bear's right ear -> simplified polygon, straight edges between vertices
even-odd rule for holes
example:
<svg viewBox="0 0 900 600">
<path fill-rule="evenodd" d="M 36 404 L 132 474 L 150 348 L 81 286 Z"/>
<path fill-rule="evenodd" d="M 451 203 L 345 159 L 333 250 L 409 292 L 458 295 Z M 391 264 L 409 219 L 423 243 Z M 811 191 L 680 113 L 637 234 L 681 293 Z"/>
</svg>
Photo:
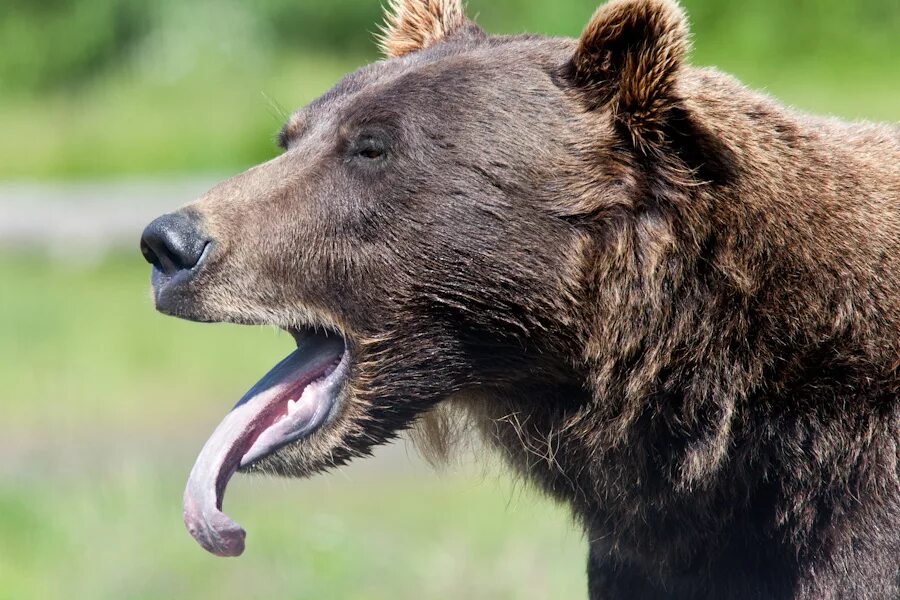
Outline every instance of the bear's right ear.
<svg viewBox="0 0 900 600">
<path fill-rule="evenodd" d="M 577 49 L 568 67 L 570 75 L 576 85 L 582 89 L 592 108 L 610 103 L 617 120 L 627 128 L 637 146 L 643 148 L 660 130 L 669 110 L 674 104 L 673 90 L 675 79 L 689 46 L 686 19 L 676 0 L 612 0 L 598 9 L 580 37 Z"/>
<path fill-rule="evenodd" d="M 465 16 L 461 0 L 389 0 L 386 9 L 385 22 L 378 40 L 384 54 L 390 58 L 397 58 L 434 45 L 450 37 L 464 32 L 479 36 L 483 35 L 480 29 Z"/>
</svg>

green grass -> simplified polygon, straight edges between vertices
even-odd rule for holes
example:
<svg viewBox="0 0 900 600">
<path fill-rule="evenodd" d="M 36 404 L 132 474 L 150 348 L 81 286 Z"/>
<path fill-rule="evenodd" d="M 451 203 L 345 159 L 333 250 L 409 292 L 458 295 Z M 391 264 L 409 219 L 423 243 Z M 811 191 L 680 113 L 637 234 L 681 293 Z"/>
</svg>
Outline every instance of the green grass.
<svg viewBox="0 0 900 600">
<path fill-rule="evenodd" d="M 275 155 L 274 137 L 289 112 L 323 93 L 358 62 L 322 57 L 305 57 L 257 71 L 251 69 L 204 71 L 202 64 L 196 67 L 198 72 L 181 74 L 175 82 L 151 78 L 137 78 L 126 70 L 89 86 L 61 94 L 51 94 L 36 100 L 32 98 L 11 98 L 0 109 L 0 130 L 5 131 L 0 147 L 0 178 L 65 178 L 110 175 L 238 170 Z"/>
<path fill-rule="evenodd" d="M 406 458 L 402 450 L 303 482 L 236 477 L 227 496 L 226 510 L 248 530 L 247 552 L 238 560 L 208 556 L 188 535 L 181 522 L 181 495 L 188 470 L 207 435 L 239 396 L 292 345 L 289 338 L 268 329 L 186 323 L 154 313 L 148 296 L 147 269 L 137 253 L 89 264 L 74 264 L 33 256 L 0 255 L 0 379 L 4 384 L 3 417 L 0 428 L 0 549 L 0 599 L 89 598 L 93 599 L 254 598 L 428 599 L 581 597 L 584 592 L 584 541 L 563 510 L 508 482 L 505 476 L 473 474 L 470 467 L 439 476 Z"/>
<path fill-rule="evenodd" d="M 1 482 L 0 497 L 0 598 L 45 600 L 50 598 L 133 599 L 208 598 L 244 600 L 270 598 L 411 599 L 521 599 L 572 598 L 584 595 L 584 543 L 561 511 L 503 487 L 469 477 L 453 476 L 438 480 L 433 475 L 325 475 L 314 481 L 286 482 L 239 479 L 232 484 L 226 506 L 248 532 L 246 553 L 236 560 L 209 556 L 188 535 L 181 523 L 179 502 L 185 469 L 176 469 L 148 455 L 140 462 L 122 460 L 104 469 L 88 468 L 72 475 Z M 131 449 L 109 448 L 127 458 Z"/>
<path fill-rule="evenodd" d="M 88 425 L 103 427 L 112 422 L 140 427 L 148 419 L 162 421 L 193 417 L 216 406 L 224 411 L 264 372 L 291 349 L 290 337 L 273 329 L 194 324 L 166 317 L 154 312 L 149 294 L 149 273 L 137 251 L 131 257 L 118 257 L 87 265 L 32 256 L 0 256 L 0 279 L 11 284 L 0 297 L 0 376 L 12 401 L 4 410 L 5 425 L 38 426 L 50 420 L 63 426 L 80 427 Z M 46 402 L 50 401 L 55 409 L 47 415 Z"/>
</svg>

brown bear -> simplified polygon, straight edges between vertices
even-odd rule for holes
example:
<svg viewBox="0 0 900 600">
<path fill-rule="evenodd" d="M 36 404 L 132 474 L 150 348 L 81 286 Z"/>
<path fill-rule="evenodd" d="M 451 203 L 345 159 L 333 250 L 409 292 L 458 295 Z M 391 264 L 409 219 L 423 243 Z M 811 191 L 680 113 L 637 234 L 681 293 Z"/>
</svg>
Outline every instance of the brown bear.
<svg viewBox="0 0 900 600">
<path fill-rule="evenodd" d="M 157 309 L 189 320 L 278 325 L 295 336 L 297 348 L 240 400 L 204 445 L 184 494 L 184 520 L 195 538 L 212 553 L 235 556 L 243 550 L 244 532 L 220 511 L 225 485 L 236 469 L 305 477 L 361 455 L 415 424 L 439 451 L 464 420 L 526 478 L 570 508 L 587 533 L 590 598 L 900 599 L 900 128 L 814 117 L 788 110 L 714 69 L 688 67 L 686 18 L 674 0 L 614 0 L 598 9 L 579 39 L 487 35 L 464 16 L 459 0 L 393 0 L 382 42 L 389 58 L 348 75 L 331 91 L 292 115 L 279 136 L 283 154 L 217 186 L 192 205 L 156 220 L 143 232 L 142 249 L 152 268 Z"/>
</svg>

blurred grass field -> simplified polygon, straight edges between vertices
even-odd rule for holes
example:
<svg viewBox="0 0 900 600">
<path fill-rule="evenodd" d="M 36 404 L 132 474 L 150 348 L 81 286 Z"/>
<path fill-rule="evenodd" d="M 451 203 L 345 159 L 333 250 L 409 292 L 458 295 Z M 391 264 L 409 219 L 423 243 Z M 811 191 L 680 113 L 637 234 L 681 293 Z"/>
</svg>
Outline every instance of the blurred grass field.
<svg viewBox="0 0 900 600">
<path fill-rule="evenodd" d="M 204 440 L 239 395 L 291 348 L 292 340 L 272 329 L 186 323 L 155 314 L 148 296 L 148 271 L 135 248 L 84 257 L 78 248 L 9 248 L 0 242 L 0 453 L 0 599 L 357 598 L 584 598 L 585 541 L 565 512 L 500 473 L 467 465 L 436 475 L 399 446 L 335 473 L 304 482 L 235 478 L 225 507 L 248 531 L 248 552 L 238 560 L 217 559 L 200 550 L 181 525 L 180 500 L 185 478 Z M 0 181 L 36 181 L 233 173 L 276 153 L 272 139 L 286 113 L 324 92 L 346 72 L 377 58 L 371 34 L 380 18 L 379 0 L 79 0 L 0 0 Z M 895 0 L 727 3 L 714 0 L 683 0 L 694 29 L 693 64 L 713 64 L 797 108 L 855 119 L 900 120 L 900 4 Z M 601 0 L 469 0 L 469 12 L 487 30 L 576 36 Z M 171 208 L 191 198 L 171 198 Z"/>
<path fill-rule="evenodd" d="M 582 541 L 559 512 L 527 500 L 517 507 L 515 491 L 459 476 L 437 480 L 432 476 L 393 474 L 386 477 L 334 474 L 322 479 L 288 485 L 271 481 L 235 481 L 228 497 L 230 510 L 248 530 L 248 549 L 239 560 L 225 560 L 205 554 L 180 526 L 180 494 L 185 469 L 164 466 L 188 461 L 187 454 L 171 452 L 136 460 L 127 458 L 134 449 L 110 448 L 123 453 L 115 465 L 84 467 L 67 475 L 16 480 L 0 487 L 0 538 L 4 543 L 0 561 L 0 599 L 84 598 L 137 599 L 213 598 L 242 600 L 280 598 L 437 599 L 464 597 L 476 599 L 580 597 L 584 589 Z"/>
<path fill-rule="evenodd" d="M 583 540 L 562 511 L 496 475 L 461 467 L 438 477 L 398 446 L 370 460 L 306 482 L 289 482 L 237 476 L 229 491 L 226 507 L 248 529 L 248 551 L 239 561 L 214 558 L 201 550 L 182 528 L 180 498 L 188 470 L 206 437 L 244 390 L 291 348 L 291 339 L 270 329 L 185 323 L 154 314 L 147 292 L 147 271 L 137 255 L 86 264 L 51 261 L 39 256 L 0 257 L 0 281 L 15 281 L 15 292 L 0 295 L 0 377 L 6 389 L 0 436 L 4 459 L 0 473 L 0 598 L 223 598 L 522 598 L 577 597 L 583 589 Z"/>
</svg>

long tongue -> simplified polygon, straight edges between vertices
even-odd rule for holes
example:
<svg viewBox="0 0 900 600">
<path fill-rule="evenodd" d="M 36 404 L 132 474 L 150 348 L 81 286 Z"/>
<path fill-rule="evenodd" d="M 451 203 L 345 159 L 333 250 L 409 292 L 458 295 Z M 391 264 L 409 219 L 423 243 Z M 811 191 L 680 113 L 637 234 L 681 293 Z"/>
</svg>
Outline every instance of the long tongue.
<svg viewBox="0 0 900 600">
<path fill-rule="evenodd" d="M 183 504 L 184 522 L 192 536 L 208 551 L 219 556 L 239 556 L 244 550 L 245 531 L 221 511 L 223 496 L 227 483 L 238 467 L 244 454 L 251 448 L 259 435 L 285 413 L 285 405 L 289 394 L 300 394 L 308 383 L 321 376 L 324 370 L 338 358 L 343 350 L 343 341 L 337 336 L 311 335 L 298 341 L 298 348 L 279 363 L 248 391 L 226 416 L 204 445 L 193 467 L 184 493 Z"/>
</svg>

